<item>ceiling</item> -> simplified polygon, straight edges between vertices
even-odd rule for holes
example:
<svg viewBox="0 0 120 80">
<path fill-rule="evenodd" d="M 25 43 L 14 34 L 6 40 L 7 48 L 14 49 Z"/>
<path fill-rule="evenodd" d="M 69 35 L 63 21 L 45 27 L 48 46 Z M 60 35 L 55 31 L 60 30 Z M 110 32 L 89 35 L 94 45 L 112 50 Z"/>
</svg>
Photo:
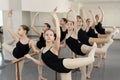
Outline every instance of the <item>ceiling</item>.
<svg viewBox="0 0 120 80">
<path fill-rule="evenodd" d="M 120 0 L 70 0 L 68 1 L 77 2 L 87 3 L 90 2 L 90 3 L 93 2 L 91 3 L 96 2 L 120 2 Z"/>
</svg>

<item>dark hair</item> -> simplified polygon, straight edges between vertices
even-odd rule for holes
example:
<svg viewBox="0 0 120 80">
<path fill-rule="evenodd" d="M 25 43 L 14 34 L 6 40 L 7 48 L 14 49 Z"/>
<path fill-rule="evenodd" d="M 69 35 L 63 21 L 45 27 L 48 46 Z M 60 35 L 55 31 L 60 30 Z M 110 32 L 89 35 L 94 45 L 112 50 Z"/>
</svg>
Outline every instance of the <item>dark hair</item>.
<svg viewBox="0 0 120 80">
<path fill-rule="evenodd" d="M 99 17 L 98 13 L 97 15 L 96 13 L 95 17 Z"/>
<path fill-rule="evenodd" d="M 68 22 L 72 22 L 74 26 L 74 21 L 69 20 Z"/>
<path fill-rule="evenodd" d="M 86 21 L 90 20 L 90 18 L 87 18 Z"/>
<path fill-rule="evenodd" d="M 20 25 L 25 31 L 26 29 L 26 34 L 28 34 L 29 30 L 30 30 L 28 26 L 24 25 Z"/>
<path fill-rule="evenodd" d="M 82 17 L 78 15 L 77 14 L 77 18 L 82 19 Z"/>
<path fill-rule="evenodd" d="M 62 20 L 66 23 L 69 21 L 65 18 L 62 18 Z"/>
<path fill-rule="evenodd" d="M 45 23 L 43 24 L 47 25 L 47 26 L 50 30 L 51 27 L 49 23 Z"/>
</svg>

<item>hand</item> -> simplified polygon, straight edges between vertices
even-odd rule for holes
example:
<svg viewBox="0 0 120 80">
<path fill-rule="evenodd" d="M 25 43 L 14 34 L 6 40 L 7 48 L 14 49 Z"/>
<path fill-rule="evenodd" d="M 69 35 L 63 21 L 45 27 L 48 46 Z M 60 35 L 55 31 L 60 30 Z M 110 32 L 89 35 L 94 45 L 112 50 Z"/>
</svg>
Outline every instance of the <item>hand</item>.
<svg viewBox="0 0 120 80">
<path fill-rule="evenodd" d="M 30 54 L 26 54 L 25 57 L 29 59 L 31 59 L 31 58 Z"/>
<path fill-rule="evenodd" d="M 57 7 L 52 11 L 55 12 L 57 11 Z"/>
<path fill-rule="evenodd" d="M 57 8 L 57 7 L 54 9 L 53 10 L 51 13 L 52 17 L 53 16 L 56 14 Z"/>
<path fill-rule="evenodd" d="M 34 15 L 37 16 L 41 13 L 39 12 L 38 12 Z"/>
<path fill-rule="evenodd" d="M 89 10 L 90 13 L 92 13 L 92 10 Z"/>
<path fill-rule="evenodd" d="M 9 10 L 8 15 L 8 17 L 11 17 L 12 15 L 12 10 Z"/>
<path fill-rule="evenodd" d="M 39 54 L 41 52 L 38 50 L 36 50 L 33 52 Z"/>
<path fill-rule="evenodd" d="M 71 8 L 70 7 L 68 13 L 73 12 L 73 9 Z"/>
<path fill-rule="evenodd" d="M 100 5 L 99 7 L 98 5 L 98 9 L 101 9 Z"/>
</svg>

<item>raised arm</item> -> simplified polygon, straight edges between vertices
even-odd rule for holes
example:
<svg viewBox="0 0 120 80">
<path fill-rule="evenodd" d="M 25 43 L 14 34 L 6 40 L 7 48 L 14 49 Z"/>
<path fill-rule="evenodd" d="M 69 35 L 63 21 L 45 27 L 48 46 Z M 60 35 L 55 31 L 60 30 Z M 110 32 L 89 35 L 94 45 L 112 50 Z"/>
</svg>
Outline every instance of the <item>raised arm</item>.
<svg viewBox="0 0 120 80">
<path fill-rule="evenodd" d="M 61 38 L 60 31 L 60 27 L 58 18 L 56 12 L 56 10 L 54 9 L 51 14 L 53 19 L 54 19 L 55 23 L 55 30 L 56 34 L 55 47 L 58 51 L 60 47 L 60 36 Z"/>
<path fill-rule="evenodd" d="M 67 13 L 67 14 L 66 18 L 69 19 L 69 15 L 71 11 L 72 13 L 72 9 L 70 9 Z"/>
<path fill-rule="evenodd" d="M 101 22 L 102 24 L 103 20 L 103 16 L 104 18 L 103 13 L 103 9 L 102 11 L 101 7 L 98 7 L 101 13 L 101 18 L 99 22 Z"/>
<path fill-rule="evenodd" d="M 7 20 L 7 29 L 10 34 L 17 43 L 19 39 L 17 35 L 13 32 L 11 24 L 12 11 L 11 9 L 8 13 Z"/>
<path fill-rule="evenodd" d="M 35 26 L 35 22 L 37 17 L 38 17 L 39 13 L 39 12 L 35 14 L 33 18 L 31 26 L 35 33 L 36 33 L 40 38 L 41 34 Z"/>
<path fill-rule="evenodd" d="M 91 26 L 94 28 L 95 27 L 95 23 L 94 16 L 91 10 L 89 10 L 90 15 L 91 13 L 92 20 L 93 22 Z"/>
</svg>

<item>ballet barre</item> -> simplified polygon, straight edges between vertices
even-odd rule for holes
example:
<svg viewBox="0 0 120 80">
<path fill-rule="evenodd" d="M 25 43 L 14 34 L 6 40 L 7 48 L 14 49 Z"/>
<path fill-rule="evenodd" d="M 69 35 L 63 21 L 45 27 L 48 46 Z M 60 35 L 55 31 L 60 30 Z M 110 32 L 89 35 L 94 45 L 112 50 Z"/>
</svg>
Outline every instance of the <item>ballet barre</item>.
<svg viewBox="0 0 120 80">
<path fill-rule="evenodd" d="M 17 79 L 17 80 L 21 80 L 20 77 L 21 76 L 20 73 L 19 62 L 27 58 L 25 56 L 18 59 L 14 60 L 11 61 L 12 64 L 16 64 L 16 68 L 17 76 L 16 75 Z M 32 57 L 36 55 L 42 53 L 40 52 L 38 53 L 31 53 L 30 56 L 32 56 Z"/>
</svg>

